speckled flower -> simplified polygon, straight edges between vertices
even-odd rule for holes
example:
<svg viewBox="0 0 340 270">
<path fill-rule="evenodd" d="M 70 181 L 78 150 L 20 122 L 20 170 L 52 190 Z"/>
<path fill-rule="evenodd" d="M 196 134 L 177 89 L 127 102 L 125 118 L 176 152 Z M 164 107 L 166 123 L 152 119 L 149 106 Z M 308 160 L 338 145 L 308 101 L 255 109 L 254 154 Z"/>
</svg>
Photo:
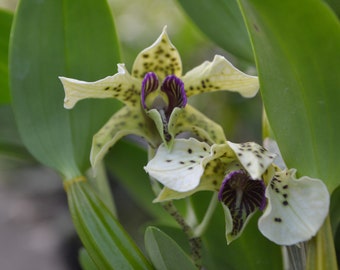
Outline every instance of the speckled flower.
<svg viewBox="0 0 340 270">
<path fill-rule="evenodd" d="M 270 240 L 280 245 L 292 245 L 309 239 L 316 234 L 328 213 L 329 203 L 329 194 L 323 181 L 304 176 L 297 180 L 295 169 L 283 170 L 273 164 L 275 156 L 256 143 L 249 143 L 237 144 L 229 142 L 222 144 L 209 145 L 191 138 L 190 140 L 176 139 L 172 150 L 170 151 L 161 144 L 155 156 L 145 168 L 150 175 L 166 186 L 155 201 L 162 201 L 172 199 L 179 199 L 190 195 L 200 190 L 220 191 L 218 197 L 222 204 L 225 213 L 227 242 L 229 243 L 240 236 L 251 216 L 258 210 L 265 210 L 258 223 L 260 231 Z"/>
<path fill-rule="evenodd" d="M 206 61 L 183 75 L 181 60 L 178 52 L 170 41 L 165 28 L 155 43 L 138 54 L 133 65 L 131 75 L 126 69 L 124 64 L 118 64 L 118 73 L 95 82 L 86 82 L 68 78 L 60 77 L 65 90 L 65 97 L 64 104 L 65 108 L 71 108 L 80 100 L 87 98 L 116 98 L 126 105 L 114 115 L 94 137 L 91 152 L 91 162 L 93 166 L 101 159 L 112 145 L 123 136 L 130 134 L 136 134 L 146 139 L 150 146 L 156 148 L 162 142 L 170 148 L 176 135 L 183 132 L 191 132 L 201 139 L 210 143 L 220 143 L 226 140 L 224 134 L 220 126 L 210 120 L 187 103 L 187 98 L 200 93 L 221 90 L 235 91 L 246 97 L 252 97 L 257 93 L 259 86 L 257 77 L 247 75 L 236 69 L 224 57 L 217 55 L 212 62 Z"/>
<path fill-rule="evenodd" d="M 222 144 L 216 144 L 210 145 L 192 138 L 188 139 L 176 139 L 171 152 L 163 143 L 158 149 L 154 158 L 149 161 L 145 169 L 149 174 L 165 186 L 165 188 L 158 197 L 157 201 L 182 198 L 200 190 L 211 190 L 218 191 L 227 169 L 237 167 L 242 168 L 254 179 L 261 179 L 261 176 L 272 162 L 275 156 L 266 150 L 261 146 L 253 142 L 238 144 L 230 142 L 229 141 Z"/>
</svg>

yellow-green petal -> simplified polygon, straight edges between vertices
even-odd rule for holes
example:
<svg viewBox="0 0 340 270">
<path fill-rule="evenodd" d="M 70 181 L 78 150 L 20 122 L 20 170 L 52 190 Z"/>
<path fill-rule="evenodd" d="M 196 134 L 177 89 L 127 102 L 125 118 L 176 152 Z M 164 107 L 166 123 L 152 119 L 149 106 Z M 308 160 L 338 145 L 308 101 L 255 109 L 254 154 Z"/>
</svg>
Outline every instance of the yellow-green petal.
<svg viewBox="0 0 340 270">
<path fill-rule="evenodd" d="M 187 96 L 192 96 L 200 93 L 224 90 L 241 93 L 240 94 L 245 97 L 251 97 L 255 96 L 259 89 L 259 82 L 257 77 L 248 75 L 235 68 L 231 63 L 222 56 L 216 55 L 212 62 L 206 61 L 188 72 L 181 78 L 184 83 Z"/>
<path fill-rule="evenodd" d="M 137 78 L 143 79 L 146 73 L 151 71 L 157 74 L 158 78 L 162 81 L 167 76 L 172 74 L 178 77 L 182 76 L 182 65 L 180 56 L 177 50 L 171 42 L 168 36 L 166 31 L 166 27 L 164 27 L 163 31 L 156 41 L 149 47 L 140 52 L 136 58 L 132 70 L 132 75 Z"/>
<path fill-rule="evenodd" d="M 87 82 L 69 78 L 63 77 L 59 77 L 63 85 L 65 93 L 64 107 L 68 109 L 73 108 L 78 101 L 83 99 L 90 98 L 116 98 L 124 103 L 129 106 L 140 106 L 140 101 L 141 81 L 131 76 L 123 64 L 118 64 L 118 73 L 112 76 L 109 76 L 103 79 L 93 82 Z"/>
<path fill-rule="evenodd" d="M 152 122 L 150 122 L 140 110 L 133 110 L 129 107 L 125 106 L 119 111 L 111 117 L 109 121 L 94 135 L 93 139 L 91 152 L 90 159 L 92 167 L 96 167 L 97 164 L 103 159 L 105 155 L 112 146 L 121 138 L 126 135 L 133 134 L 140 136 L 146 139 L 151 145 L 155 141 L 154 134 L 155 130 Z"/>
<path fill-rule="evenodd" d="M 209 143 L 210 144 L 219 143 L 223 144 L 226 140 L 222 127 L 188 104 L 187 104 L 185 108 L 177 112 L 173 112 L 169 120 L 169 134 L 176 135 L 183 132 L 191 132 L 201 140 Z"/>
</svg>

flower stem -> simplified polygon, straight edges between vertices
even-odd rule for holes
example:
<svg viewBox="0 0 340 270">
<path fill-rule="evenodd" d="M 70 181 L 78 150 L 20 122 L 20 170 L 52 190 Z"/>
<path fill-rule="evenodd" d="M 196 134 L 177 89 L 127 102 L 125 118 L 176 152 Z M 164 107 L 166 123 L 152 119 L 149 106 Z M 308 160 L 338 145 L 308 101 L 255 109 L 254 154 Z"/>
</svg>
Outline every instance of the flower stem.
<svg viewBox="0 0 340 270">
<path fill-rule="evenodd" d="M 284 269 L 291 270 L 304 270 L 306 266 L 306 253 L 307 255 L 306 246 L 306 242 L 304 242 L 297 245 L 287 246 L 283 247 L 284 251 L 283 256 L 285 260 L 283 261 L 285 262 Z"/>
<path fill-rule="evenodd" d="M 180 213 L 172 201 L 167 201 L 160 203 L 166 212 L 170 214 L 179 225 L 184 233 L 187 235 L 190 247 L 191 253 L 191 257 L 197 268 L 200 269 L 202 268 L 202 245 L 200 237 L 196 237 L 192 228 L 185 219 Z M 151 177 L 150 178 L 151 185 L 153 192 L 157 197 L 161 191 L 161 188 L 157 181 Z M 148 156 L 148 160 L 152 159 L 155 154 L 155 149 L 149 147 Z"/>
<path fill-rule="evenodd" d="M 193 261 L 198 269 L 201 269 L 202 265 L 202 247 L 201 238 L 199 237 L 195 237 L 194 234 L 192 227 L 190 226 L 179 212 L 176 207 L 171 200 L 167 202 L 165 202 L 161 203 L 161 204 L 166 211 L 171 215 L 180 226 L 185 234 L 186 234 L 188 238 L 191 251 L 191 257 Z"/>
</svg>

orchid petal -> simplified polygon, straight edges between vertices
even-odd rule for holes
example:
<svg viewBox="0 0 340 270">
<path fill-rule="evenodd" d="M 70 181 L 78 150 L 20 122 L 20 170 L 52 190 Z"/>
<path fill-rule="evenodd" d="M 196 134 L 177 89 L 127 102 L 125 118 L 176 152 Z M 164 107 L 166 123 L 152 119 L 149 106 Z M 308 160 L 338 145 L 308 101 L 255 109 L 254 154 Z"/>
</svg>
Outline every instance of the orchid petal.
<svg viewBox="0 0 340 270">
<path fill-rule="evenodd" d="M 123 64 L 118 64 L 118 73 L 112 76 L 109 76 L 103 79 L 93 82 L 87 82 L 69 78 L 63 77 L 59 77 L 63 85 L 65 93 L 64 107 L 68 109 L 73 108 L 78 101 L 83 99 L 90 98 L 116 98 L 124 103 L 129 106 L 140 106 L 140 97 L 141 81 L 131 76 Z"/>
<path fill-rule="evenodd" d="M 231 147 L 237 156 L 238 159 L 244 168 L 254 180 L 257 179 L 261 179 L 261 176 L 266 170 L 273 161 L 276 155 L 271 153 L 266 150 L 261 146 L 253 142 L 249 142 L 240 144 L 233 143 L 228 141 L 229 146 Z"/>
<path fill-rule="evenodd" d="M 151 128 L 145 116 L 142 112 L 133 110 L 129 107 L 125 106 L 111 117 L 107 123 L 94 135 L 93 139 L 91 152 L 90 157 L 92 167 L 96 167 L 99 161 L 101 161 L 110 148 L 121 138 L 126 135 L 133 134 L 138 135 L 145 138 L 150 144 L 154 141 L 152 136 L 154 136 Z"/>
<path fill-rule="evenodd" d="M 196 140 L 197 139 L 190 138 L 189 140 L 183 139 L 175 139 L 171 152 L 163 143 L 158 149 L 153 159 L 149 161 L 146 167 L 144 167 L 147 173 L 167 187 L 178 192 L 186 192 L 194 189 L 199 185 L 202 174 L 203 175 L 206 164 L 210 161 L 224 154 L 225 145 L 221 146 L 218 145 L 211 147 L 207 144 Z"/>
<path fill-rule="evenodd" d="M 258 77 L 254 76 L 251 76 L 244 73 L 235 68 L 231 63 L 222 56 L 216 55 L 212 62 L 206 61 L 200 65 L 186 73 L 182 78 L 186 89 L 186 93 L 188 97 L 202 93 L 222 90 L 226 90 L 239 93 L 245 97 L 254 97 L 258 91 L 259 87 Z"/>
<path fill-rule="evenodd" d="M 304 176 L 299 179 L 295 177 L 296 170 L 292 169 L 276 173 L 270 184 L 266 190 L 266 196 L 268 199 L 268 206 L 258 223 L 260 231 L 270 240 L 280 245 L 293 245 L 308 240 L 317 233 L 324 221 L 328 213 L 330 197 L 327 189 L 324 183 L 320 180 Z"/>
<path fill-rule="evenodd" d="M 158 89 L 159 83 L 156 73 L 150 72 L 146 74 L 142 82 L 141 97 L 141 103 L 144 109 L 147 109 L 151 107 L 150 105 L 147 105 L 146 100 L 148 96 L 153 93 Z"/>
<path fill-rule="evenodd" d="M 179 112 L 181 115 L 177 115 L 173 112 L 169 120 L 169 133 L 176 135 L 183 132 L 192 132 L 196 136 L 202 140 L 208 142 L 212 144 L 217 143 L 225 143 L 226 139 L 222 127 L 188 104 L 187 104 L 185 108 Z"/>
<path fill-rule="evenodd" d="M 280 150 L 276 141 L 268 137 L 266 138 L 265 138 L 263 142 L 263 146 L 271 152 L 276 154 L 276 157 L 273 162 L 275 164 L 282 170 L 286 169 L 287 167 L 282 157 Z"/>
<path fill-rule="evenodd" d="M 241 170 L 231 172 L 227 175 L 222 184 L 219 194 L 219 199 L 222 203 L 225 212 L 226 224 L 226 236 L 228 244 L 240 236 L 251 216 L 255 213 L 257 209 L 263 209 L 265 204 L 265 187 L 262 180 L 252 180 L 246 171 Z"/>
<path fill-rule="evenodd" d="M 167 147 L 163 144 L 159 147 L 154 158 L 150 160 L 145 169 L 147 173 L 167 187 L 178 192 L 186 192 L 195 189 L 199 183 L 204 171 L 204 161 L 210 154 L 210 146 L 204 142 L 200 142 L 194 139 L 185 140 L 183 139 L 176 139 L 172 149 L 170 153 Z"/>
<path fill-rule="evenodd" d="M 164 118 L 165 117 L 163 114 L 163 117 L 157 109 L 152 109 L 146 112 L 146 113 L 153 121 L 157 129 L 158 133 L 161 138 L 162 142 L 170 149 L 171 149 L 173 142 L 174 137 L 173 134 L 169 133 L 168 128 L 168 124 Z M 180 110 L 180 108 L 175 108 L 175 110 Z"/>
<path fill-rule="evenodd" d="M 165 78 L 162 84 L 161 89 L 167 95 L 169 102 L 168 108 L 165 115 L 169 116 L 175 107 L 182 108 L 187 104 L 187 99 L 184 88 L 184 85 L 182 81 L 174 75 L 170 75 Z"/>
<path fill-rule="evenodd" d="M 157 74 L 157 75 L 161 81 L 167 76 L 172 74 L 178 77 L 182 76 L 182 65 L 180 56 L 177 50 L 171 42 L 166 32 L 166 27 L 164 27 L 163 31 L 156 41 L 149 47 L 140 52 L 136 58 L 132 70 L 132 75 L 137 78 L 144 79 L 145 74 L 151 71 Z"/>
<path fill-rule="evenodd" d="M 224 177 L 224 169 L 225 165 L 218 159 L 216 159 L 211 161 L 206 165 L 204 173 L 201 179 L 199 185 L 195 189 L 185 192 L 180 192 L 164 187 L 160 193 L 157 197 L 153 202 L 162 202 L 170 200 L 180 199 L 188 197 L 199 191 L 218 191 L 222 181 Z"/>
</svg>

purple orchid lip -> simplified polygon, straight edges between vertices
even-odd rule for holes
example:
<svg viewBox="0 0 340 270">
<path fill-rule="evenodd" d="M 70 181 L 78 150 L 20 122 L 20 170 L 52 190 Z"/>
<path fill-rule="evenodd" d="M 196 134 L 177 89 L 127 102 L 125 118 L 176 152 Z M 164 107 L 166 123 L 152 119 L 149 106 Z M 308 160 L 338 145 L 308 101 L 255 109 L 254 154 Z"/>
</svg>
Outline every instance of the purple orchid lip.
<svg viewBox="0 0 340 270">
<path fill-rule="evenodd" d="M 253 214 L 257 209 L 263 210 L 265 206 L 266 201 L 265 196 L 265 188 L 264 184 L 262 180 L 254 180 L 243 170 L 239 170 L 231 172 L 227 175 L 222 184 L 218 195 L 218 199 L 229 209 L 232 220 L 233 225 L 232 230 L 230 234 L 236 237 L 243 229 L 249 216 Z"/>
<path fill-rule="evenodd" d="M 164 101 L 164 105 L 166 103 L 168 105 L 164 106 L 164 110 L 167 120 L 168 120 L 171 114 L 175 107 L 182 108 L 187 104 L 187 98 L 186 94 L 182 80 L 174 75 L 168 75 L 164 80 L 161 85 L 160 90 L 165 93 L 168 99 L 168 103 Z M 142 83 L 141 96 L 141 101 L 143 108 L 148 110 L 153 109 L 157 109 L 157 106 L 149 108 L 146 104 L 145 101 L 148 95 L 153 92 L 157 90 L 159 86 L 159 81 L 157 76 L 154 72 L 150 72 L 145 75 Z M 158 104 L 159 102 L 154 103 Z"/>
<path fill-rule="evenodd" d="M 182 80 L 174 75 L 170 75 L 165 78 L 162 84 L 161 89 L 162 91 L 166 93 L 169 99 L 169 104 L 167 112 L 171 114 L 172 110 L 176 107 L 183 108 L 187 103 L 187 98 Z"/>
<path fill-rule="evenodd" d="M 157 90 L 158 86 L 159 86 L 159 82 L 158 78 L 156 74 L 152 72 L 148 72 L 145 76 L 142 82 L 141 97 L 141 102 L 144 109 L 147 109 L 147 107 L 145 103 L 145 98 L 146 100 L 147 95 L 156 90 Z"/>
<path fill-rule="evenodd" d="M 243 192 L 243 198 L 245 198 L 244 203 L 249 203 L 251 208 L 258 207 L 261 211 L 265 209 L 266 204 L 265 191 L 265 186 L 262 180 L 255 180 L 251 179 L 249 175 L 245 171 L 241 170 L 230 172 L 223 181 L 220 189 L 218 195 L 218 199 L 223 203 L 228 206 L 228 204 L 233 202 L 235 198 L 231 196 L 238 190 Z"/>
</svg>

